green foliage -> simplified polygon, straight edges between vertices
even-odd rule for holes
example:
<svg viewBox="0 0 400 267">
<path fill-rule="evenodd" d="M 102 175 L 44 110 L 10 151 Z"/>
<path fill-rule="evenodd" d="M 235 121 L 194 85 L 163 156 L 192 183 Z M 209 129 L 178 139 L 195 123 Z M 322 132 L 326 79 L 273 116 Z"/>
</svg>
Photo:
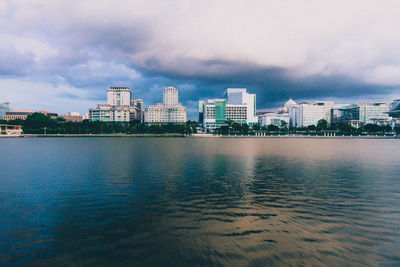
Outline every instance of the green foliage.
<svg viewBox="0 0 400 267">
<path fill-rule="evenodd" d="M 384 126 L 380 126 L 375 124 L 368 124 L 364 126 L 364 130 L 369 133 L 373 133 L 388 132 L 392 131 L 392 127 L 388 125 Z"/>
<path fill-rule="evenodd" d="M 271 125 L 273 124 L 267 126 L 267 130 L 270 131 L 277 132 L 279 129 L 279 127 L 275 125 Z"/>
<path fill-rule="evenodd" d="M 227 124 L 220 127 L 215 130 L 215 133 L 220 134 L 226 135 L 229 134 L 247 134 L 250 132 L 250 128 L 249 125 L 245 124 L 241 124 L 236 122 L 230 121 L 232 120 L 227 120 L 226 123 Z"/>
<path fill-rule="evenodd" d="M 40 113 L 35 113 L 29 115 L 25 121 L 7 121 L 8 125 L 12 123 L 22 125 L 24 133 L 33 134 L 39 134 L 44 133 L 44 129 L 46 128 L 46 133 L 51 134 L 111 134 L 115 133 L 136 134 L 144 134 L 142 133 L 155 134 L 172 133 L 189 134 L 197 132 L 197 123 L 190 121 L 184 124 L 172 124 L 154 125 L 148 126 L 138 122 L 126 123 L 109 123 L 97 121 L 91 121 L 85 120 L 82 122 L 75 122 L 67 121 L 63 118 L 52 119 L 45 115 Z"/>
<path fill-rule="evenodd" d="M 314 125 L 310 125 L 306 128 L 310 131 L 315 131 L 316 130 L 316 126 Z"/>
<path fill-rule="evenodd" d="M 317 125 L 317 129 L 320 130 L 326 130 L 328 127 L 328 122 L 324 119 L 322 119 L 318 121 Z"/>
</svg>

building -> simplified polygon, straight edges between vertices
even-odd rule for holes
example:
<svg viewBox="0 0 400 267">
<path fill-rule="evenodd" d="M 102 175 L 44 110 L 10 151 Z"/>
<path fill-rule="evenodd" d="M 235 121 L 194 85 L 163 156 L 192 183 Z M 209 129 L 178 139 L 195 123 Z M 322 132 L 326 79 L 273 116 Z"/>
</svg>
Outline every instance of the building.
<svg viewBox="0 0 400 267">
<path fill-rule="evenodd" d="M 22 126 L 20 125 L 14 125 L 0 124 L 0 135 L 18 135 L 22 134 Z"/>
<path fill-rule="evenodd" d="M 323 119 L 330 123 L 331 110 L 334 105 L 333 101 L 315 101 L 310 103 L 308 102 L 304 102 L 297 105 L 294 112 L 295 114 L 294 118 L 293 127 L 299 128 L 302 127 L 307 127 L 311 125 L 315 125 L 316 126 L 319 120 Z"/>
<path fill-rule="evenodd" d="M 166 87 L 163 91 L 163 103 L 158 103 L 149 107 L 145 109 L 144 116 L 144 122 L 149 125 L 154 124 L 172 123 L 177 124 L 186 123 L 187 117 L 187 112 L 186 108 L 178 101 L 178 90 L 173 87 Z"/>
<path fill-rule="evenodd" d="M 289 119 L 289 114 L 286 112 L 282 113 L 266 113 L 258 116 L 258 122 L 260 126 L 264 126 L 273 125 L 280 127 L 283 127 L 285 123 L 287 128 L 288 127 L 290 122 Z"/>
<path fill-rule="evenodd" d="M 83 117 L 82 116 L 81 117 L 79 112 L 68 112 L 68 114 L 66 115 L 61 115 L 62 119 L 63 118 L 67 121 L 77 122 L 81 122 L 83 121 Z"/>
<path fill-rule="evenodd" d="M 131 91 L 128 87 L 109 87 L 107 90 L 107 104 L 98 104 L 96 108 L 89 109 L 88 116 L 89 121 L 115 122 L 123 122 L 142 121 L 143 113 L 143 101 L 140 99 L 133 99 Z M 86 120 L 86 115 L 84 117 Z"/>
<path fill-rule="evenodd" d="M 296 122 L 296 112 L 297 104 L 290 96 L 290 99 L 285 103 L 284 108 L 287 112 L 289 117 L 289 127 L 292 128 L 297 126 L 295 126 Z"/>
<path fill-rule="evenodd" d="M 109 87 L 107 90 L 107 104 L 111 106 L 130 106 L 131 104 L 131 90 L 127 87 Z"/>
<path fill-rule="evenodd" d="M 400 99 L 396 99 L 398 100 L 395 100 L 391 103 L 389 109 L 390 107 L 388 114 L 389 116 L 397 119 L 400 118 Z"/>
<path fill-rule="evenodd" d="M 58 114 L 51 111 L 36 111 L 37 113 L 41 113 L 53 119 L 56 119 L 58 116 Z"/>
<path fill-rule="evenodd" d="M 3 102 L 5 103 L 0 103 L 0 120 L 2 120 L 4 115 L 8 112 L 12 111 L 11 110 L 10 103 L 8 102 Z"/>
<path fill-rule="evenodd" d="M 389 109 L 386 103 L 376 102 L 372 102 L 374 103 L 364 103 L 357 105 L 359 106 L 360 114 L 360 123 L 363 125 L 369 124 L 373 124 L 386 125 L 390 123 L 390 119 L 388 113 Z"/>
<path fill-rule="evenodd" d="M 363 103 L 355 105 L 345 105 L 341 107 L 336 107 L 331 110 L 332 123 L 347 123 L 357 128 L 364 125 L 368 124 L 372 124 L 387 125 L 391 123 L 389 116 L 390 112 L 387 105 L 385 103 L 375 102 L 373 103 Z"/>
<path fill-rule="evenodd" d="M 26 109 L 22 110 L 18 110 L 7 112 L 6 111 L 6 115 L 3 116 L 3 119 L 8 121 L 11 120 L 21 119 L 22 120 L 26 120 L 26 119 L 28 115 L 32 115 L 34 112 L 34 111 L 29 109 L 25 110 Z M 41 113 L 53 119 L 57 118 L 58 116 L 58 114 L 51 111 L 37 111 L 34 113 Z"/>
<path fill-rule="evenodd" d="M 258 118 L 256 115 L 256 94 L 248 94 L 246 88 L 228 88 L 224 94 L 225 98 L 223 99 L 217 99 L 199 100 L 199 122 L 203 127 L 204 129 L 212 131 L 226 124 L 227 119 L 235 122 L 252 126 L 258 123 Z"/>
<path fill-rule="evenodd" d="M 172 87 L 166 87 L 163 92 L 163 104 L 166 106 L 176 106 L 179 104 L 178 101 L 178 91 L 176 88 Z"/>
<path fill-rule="evenodd" d="M 24 120 L 28 117 L 26 116 L 33 114 L 33 110 L 16 110 L 14 111 L 6 112 L 6 113 L 3 117 L 4 121 L 5 119 L 6 121 L 19 119 Z"/>
</svg>

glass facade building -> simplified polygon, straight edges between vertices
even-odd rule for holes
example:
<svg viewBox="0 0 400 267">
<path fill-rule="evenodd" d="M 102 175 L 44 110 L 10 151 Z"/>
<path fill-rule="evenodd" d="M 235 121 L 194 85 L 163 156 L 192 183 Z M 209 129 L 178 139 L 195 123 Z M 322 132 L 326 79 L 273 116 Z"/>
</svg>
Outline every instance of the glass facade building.
<svg viewBox="0 0 400 267">
<path fill-rule="evenodd" d="M 206 130 L 210 130 L 212 131 L 224 125 L 229 120 L 242 124 L 247 124 L 251 126 L 258 123 L 258 118 L 256 115 L 256 95 L 247 93 L 247 89 L 243 88 L 228 88 L 224 94 L 226 98 L 222 99 L 217 99 L 199 100 L 199 122 Z"/>
<path fill-rule="evenodd" d="M 3 116 L 7 114 L 6 113 L 11 111 L 10 104 L 9 102 L 3 102 L 5 103 L 0 103 L 0 119 L 3 119 Z"/>
</svg>

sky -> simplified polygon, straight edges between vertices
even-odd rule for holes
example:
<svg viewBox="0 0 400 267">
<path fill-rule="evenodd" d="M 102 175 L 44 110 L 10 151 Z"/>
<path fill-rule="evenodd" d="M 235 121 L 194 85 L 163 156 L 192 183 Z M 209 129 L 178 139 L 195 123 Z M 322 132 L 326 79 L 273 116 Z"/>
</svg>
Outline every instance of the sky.
<svg viewBox="0 0 400 267">
<path fill-rule="evenodd" d="M 197 103 L 199 99 L 220 98 L 227 87 L 247 88 L 250 93 L 257 93 L 257 110 L 273 110 L 282 106 L 290 96 L 296 101 L 332 100 L 338 103 L 355 103 L 367 101 L 390 102 L 400 96 L 400 1 L 380 0 L 327 1 L 323 0 L 236 1 L 148 0 L 141 1 L 29 0 L 18 1 L 0 0 L 0 102 L 9 101 L 14 109 L 52 110 L 61 114 L 71 111 L 85 113 L 88 109 L 106 101 L 106 89 L 110 86 L 129 86 L 135 98 L 143 98 L 145 106 L 162 102 L 162 88 L 169 86 L 178 87 L 180 100 L 188 109 L 188 119 L 197 119 Z"/>
</svg>

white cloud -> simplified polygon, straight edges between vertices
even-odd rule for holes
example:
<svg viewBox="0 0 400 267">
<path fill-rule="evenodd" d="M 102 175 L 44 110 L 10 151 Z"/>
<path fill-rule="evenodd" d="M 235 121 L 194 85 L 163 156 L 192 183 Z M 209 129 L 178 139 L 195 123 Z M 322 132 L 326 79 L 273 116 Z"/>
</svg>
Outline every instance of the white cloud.
<svg viewBox="0 0 400 267">
<path fill-rule="evenodd" d="M 8 46 L 9 47 L 15 47 L 16 51 L 22 54 L 27 53 L 31 53 L 34 55 L 34 59 L 38 61 L 50 57 L 57 55 L 57 49 L 52 47 L 49 43 L 44 42 L 38 39 L 21 36 L 10 34 L 0 34 L 1 46 L 4 47 Z"/>
</svg>

